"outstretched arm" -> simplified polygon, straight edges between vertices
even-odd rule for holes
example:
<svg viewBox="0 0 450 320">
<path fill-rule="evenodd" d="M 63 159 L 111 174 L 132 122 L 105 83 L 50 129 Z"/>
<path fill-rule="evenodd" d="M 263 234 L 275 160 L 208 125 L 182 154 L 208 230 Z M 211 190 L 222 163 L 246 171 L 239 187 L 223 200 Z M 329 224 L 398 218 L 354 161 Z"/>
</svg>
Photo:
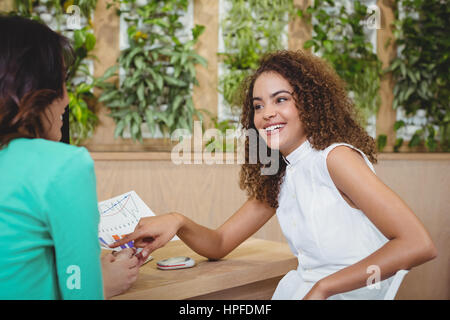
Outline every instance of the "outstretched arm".
<svg viewBox="0 0 450 320">
<path fill-rule="evenodd" d="M 422 224 L 403 200 L 384 184 L 378 178 L 368 167 L 360 155 L 356 151 L 344 146 L 340 146 L 331 151 L 327 159 L 327 165 L 332 179 L 338 189 L 354 203 L 389 240 L 386 244 L 372 254 L 355 264 L 341 270 L 319 281 L 304 298 L 326 298 L 332 295 L 353 290 L 366 286 L 368 276 L 367 271 L 369 266 L 375 265 L 379 267 L 381 281 L 395 274 L 398 270 L 411 268 L 424 263 L 436 257 L 437 251 L 428 233 Z"/>
<path fill-rule="evenodd" d="M 153 251 L 165 245 L 175 234 L 193 250 L 199 254 L 211 259 L 218 259 L 222 258 L 262 227 L 275 213 L 275 209 L 270 207 L 267 203 L 254 199 L 250 199 L 223 224 L 217 229 L 211 229 L 198 224 L 186 217 L 178 213 L 170 213 L 141 219 L 134 232 L 128 235 L 113 245 L 115 247 L 133 240 L 135 241 L 135 246 L 144 248 L 141 254 L 145 257 Z"/>
</svg>

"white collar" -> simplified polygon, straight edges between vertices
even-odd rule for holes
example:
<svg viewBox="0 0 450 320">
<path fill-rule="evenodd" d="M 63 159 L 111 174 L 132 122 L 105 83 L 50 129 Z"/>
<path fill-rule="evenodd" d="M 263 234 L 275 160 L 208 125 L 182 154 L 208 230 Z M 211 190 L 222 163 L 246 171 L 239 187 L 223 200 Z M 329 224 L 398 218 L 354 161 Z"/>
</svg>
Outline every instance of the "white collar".
<svg viewBox="0 0 450 320">
<path fill-rule="evenodd" d="M 307 138 L 302 144 L 293 151 L 290 153 L 285 157 L 283 156 L 284 159 L 287 160 L 288 166 L 289 164 L 291 165 L 297 162 L 305 157 L 312 149 L 313 148 Z"/>
</svg>

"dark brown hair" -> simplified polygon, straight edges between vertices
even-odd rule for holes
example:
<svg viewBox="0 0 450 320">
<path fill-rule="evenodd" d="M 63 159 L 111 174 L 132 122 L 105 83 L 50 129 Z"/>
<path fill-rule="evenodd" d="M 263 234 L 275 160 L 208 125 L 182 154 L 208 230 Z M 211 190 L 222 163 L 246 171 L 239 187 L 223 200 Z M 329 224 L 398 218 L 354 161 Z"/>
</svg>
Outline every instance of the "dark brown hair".
<svg viewBox="0 0 450 320">
<path fill-rule="evenodd" d="M 309 53 L 300 51 L 278 51 L 264 56 L 260 63 L 260 67 L 250 76 L 245 80 L 243 95 L 243 110 L 241 118 L 241 123 L 244 129 L 256 129 L 254 123 L 253 90 L 256 79 L 264 72 L 275 72 L 285 78 L 293 88 L 295 104 L 299 111 L 301 121 L 305 129 L 306 135 L 313 148 L 322 150 L 334 143 L 341 142 L 351 144 L 365 153 L 371 162 L 376 163 L 376 155 L 375 142 L 360 125 L 360 118 L 353 103 L 347 94 L 345 84 L 331 67 L 323 60 Z M 247 138 L 245 150 L 246 154 L 246 163 L 242 165 L 240 175 L 240 188 L 246 190 L 249 197 L 264 201 L 274 208 L 278 208 L 278 196 L 287 165 L 279 155 L 279 169 L 275 175 L 261 175 L 261 169 L 264 165 L 260 163 L 254 164 L 249 164 L 249 146 Z M 257 139 L 262 139 L 259 135 Z"/>
<path fill-rule="evenodd" d="M 16 16 L 0 16 L 0 127 L 0 148 L 4 147 L 12 140 L 19 137 L 34 138 L 46 138 L 42 121 L 45 110 L 54 100 L 63 96 L 64 84 L 67 68 L 73 59 L 73 51 L 67 38 L 53 31 L 45 25 L 36 21 Z"/>
</svg>

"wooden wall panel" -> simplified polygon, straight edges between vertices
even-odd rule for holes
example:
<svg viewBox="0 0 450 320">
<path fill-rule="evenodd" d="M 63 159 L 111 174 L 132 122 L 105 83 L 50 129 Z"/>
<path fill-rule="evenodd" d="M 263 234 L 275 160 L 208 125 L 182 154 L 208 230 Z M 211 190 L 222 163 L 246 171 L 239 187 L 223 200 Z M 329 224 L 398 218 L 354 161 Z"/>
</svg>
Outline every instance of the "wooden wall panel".
<svg viewBox="0 0 450 320">
<path fill-rule="evenodd" d="M 97 40 L 93 54 L 100 59 L 94 60 L 94 77 L 101 77 L 107 69 L 115 64 L 119 55 L 119 31 L 120 33 L 119 18 L 115 11 L 115 7 L 107 8 L 108 0 L 98 0 L 96 9 L 94 13 L 93 30 Z M 98 103 L 97 108 L 97 113 L 100 122 L 93 137 L 86 142 L 89 149 L 95 151 L 102 151 L 102 146 L 111 146 L 111 151 L 113 146 L 119 142 L 114 139 L 114 133 L 115 125 L 113 119 L 107 116 L 107 110 L 102 103 Z M 102 92 L 96 89 L 94 94 L 98 95 Z"/>
<path fill-rule="evenodd" d="M 240 207 L 246 199 L 246 194 L 238 187 L 239 165 L 208 165 L 204 164 L 192 165 L 175 165 L 170 161 L 155 157 L 159 160 L 142 160 L 146 158 L 130 154 L 130 160 L 126 160 L 126 154 L 110 159 L 102 153 L 94 153 L 99 201 L 113 197 L 134 189 L 156 214 L 174 211 L 182 213 L 199 223 L 211 228 L 217 228 Z M 450 223 L 449 219 L 450 205 L 448 198 L 450 191 L 450 160 L 449 156 L 434 157 L 435 160 L 424 160 L 425 156 L 417 156 L 410 160 L 389 160 L 389 155 L 385 161 L 381 154 L 379 163 L 375 166 L 378 176 L 402 198 L 412 209 L 429 231 L 439 251 L 438 258 L 414 269 L 406 276 L 398 295 L 399 299 L 449 299 L 449 271 Z M 274 217 L 254 236 L 257 238 L 285 242 L 276 217 Z"/>
<path fill-rule="evenodd" d="M 375 167 L 379 177 L 406 202 L 426 227 L 438 249 L 438 257 L 433 260 L 414 269 L 406 276 L 398 294 L 398 299 L 450 299 L 450 293 L 450 203 L 449 199 L 450 191 L 450 160 L 444 161 L 422 161 L 418 160 L 406 161 L 385 160 Z"/>
<path fill-rule="evenodd" d="M 376 120 L 376 136 L 383 134 L 387 136 L 387 143 L 384 152 L 392 152 L 396 137 L 394 129 L 394 124 L 396 121 L 396 111 L 392 108 L 394 99 L 393 90 L 395 84 L 391 73 L 383 75 L 380 82 L 380 97 L 381 101 Z M 396 51 L 397 49 L 394 41 L 387 42 L 389 39 L 393 39 L 393 30 L 392 21 L 394 21 L 394 2 L 387 0 L 378 0 L 377 4 L 380 9 L 381 28 L 377 32 L 377 53 L 378 57 L 382 63 L 382 69 L 386 69 L 390 65 L 390 61 L 396 56 Z"/>
<path fill-rule="evenodd" d="M 198 54 L 207 59 L 208 65 L 206 68 L 200 65 L 196 67 L 197 77 L 200 86 L 194 87 L 193 94 L 193 101 L 196 108 L 208 110 L 212 115 L 217 115 L 218 101 L 218 57 L 217 53 L 218 49 L 219 17 L 219 1 L 201 0 L 194 0 L 194 24 L 205 26 L 205 31 L 200 37 L 195 48 Z M 208 116 L 205 115 L 204 122 L 206 128 L 211 128 L 213 125 Z"/>
<path fill-rule="evenodd" d="M 7 12 L 13 9 L 13 0 L 1 0 L 0 3 L 0 12 L 2 11 Z"/>
<path fill-rule="evenodd" d="M 288 46 L 289 50 L 304 50 L 303 48 L 304 44 L 307 40 L 311 39 L 312 31 L 312 27 L 306 20 L 299 17 L 295 17 L 289 24 L 289 33 Z M 294 0 L 294 6 L 299 9 L 305 11 L 310 4 L 311 4 L 311 0 Z"/>
</svg>

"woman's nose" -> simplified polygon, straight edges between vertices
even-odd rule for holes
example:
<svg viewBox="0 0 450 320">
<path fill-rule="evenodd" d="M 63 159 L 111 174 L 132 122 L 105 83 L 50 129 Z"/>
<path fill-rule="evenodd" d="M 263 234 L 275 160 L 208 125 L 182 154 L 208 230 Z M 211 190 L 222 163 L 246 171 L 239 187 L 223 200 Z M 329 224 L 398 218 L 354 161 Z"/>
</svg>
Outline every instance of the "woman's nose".
<svg viewBox="0 0 450 320">
<path fill-rule="evenodd" d="M 276 115 L 276 112 L 274 108 L 268 105 L 264 108 L 264 112 L 263 116 L 264 120 L 268 120 Z"/>
</svg>

